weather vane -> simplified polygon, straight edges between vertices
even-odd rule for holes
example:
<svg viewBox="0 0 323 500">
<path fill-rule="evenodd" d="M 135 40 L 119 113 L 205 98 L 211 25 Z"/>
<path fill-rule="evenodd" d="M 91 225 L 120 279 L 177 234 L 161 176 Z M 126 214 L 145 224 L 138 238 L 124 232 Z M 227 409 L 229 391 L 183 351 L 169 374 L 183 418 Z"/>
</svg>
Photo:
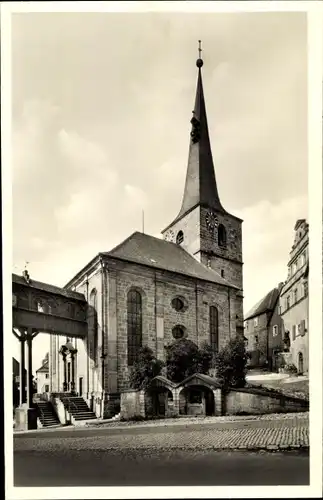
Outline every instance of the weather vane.
<svg viewBox="0 0 323 500">
<path fill-rule="evenodd" d="M 198 40 L 199 45 L 198 49 L 199 55 L 199 57 L 196 62 L 197 67 L 200 68 L 203 66 L 203 61 L 201 57 L 202 50 L 201 47 L 201 40 Z"/>
<path fill-rule="evenodd" d="M 199 54 L 199 58 L 201 59 L 201 51 L 202 53 L 201 44 L 201 40 L 198 40 L 199 46 L 198 50 Z"/>
</svg>

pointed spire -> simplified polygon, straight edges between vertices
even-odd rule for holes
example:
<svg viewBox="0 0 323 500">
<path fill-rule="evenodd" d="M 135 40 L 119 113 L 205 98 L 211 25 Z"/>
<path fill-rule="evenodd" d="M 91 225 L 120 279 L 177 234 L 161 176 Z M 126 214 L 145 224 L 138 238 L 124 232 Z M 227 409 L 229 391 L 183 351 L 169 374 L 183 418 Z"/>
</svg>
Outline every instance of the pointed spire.
<svg viewBox="0 0 323 500">
<path fill-rule="evenodd" d="M 181 210 L 175 220 L 177 220 L 191 209 L 199 204 L 221 211 L 225 211 L 222 206 L 219 198 L 216 181 L 210 142 L 208 128 L 201 69 L 203 65 L 203 61 L 201 58 L 201 45 L 199 40 L 199 57 L 196 62 L 198 69 L 198 74 L 195 104 L 193 114 L 191 121 L 192 127 L 191 132 L 188 163 L 185 187 Z"/>
</svg>

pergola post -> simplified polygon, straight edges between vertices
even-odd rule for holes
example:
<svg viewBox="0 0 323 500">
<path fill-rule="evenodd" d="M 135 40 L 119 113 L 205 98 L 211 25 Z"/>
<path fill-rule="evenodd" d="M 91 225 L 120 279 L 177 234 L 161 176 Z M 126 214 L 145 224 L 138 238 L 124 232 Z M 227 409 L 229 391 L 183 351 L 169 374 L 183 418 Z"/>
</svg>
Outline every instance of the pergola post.
<svg viewBox="0 0 323 500">
<path fill-rule="evenodd" d="M 26 337 L 24 332 L 21 332 L 21 336 L 19 337 L 20 345 L 20 375 L 20 385 L 19 389 L 20 395 L 19 402 L 20 406 L 25 403 L 26 403 L 26 382 L 25 361 L 25 347 Z"/>
<path fill-rule="evenodd" d="M 27 392 L 27 398 L 28 408 L 32 408 L 33 406 L 33 386 L 32 365 L 32 342 L 33 338 L 32 336 L 32 332 L 29 330 L 27 334 L 27 346 L 28 350 L 27 357 L 27 371 L 28 375 Z"/>
</svg>

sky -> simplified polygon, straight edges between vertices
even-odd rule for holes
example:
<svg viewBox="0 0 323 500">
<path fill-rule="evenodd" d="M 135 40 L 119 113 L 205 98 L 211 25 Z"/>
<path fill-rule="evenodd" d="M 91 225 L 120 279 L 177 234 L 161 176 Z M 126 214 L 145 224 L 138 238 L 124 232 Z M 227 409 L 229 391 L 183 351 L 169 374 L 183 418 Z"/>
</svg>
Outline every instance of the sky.
<svg viewBox="0 0 323 500">
<path fill-rule="evenodd" d="M 100 251 L 108 251 L 136 230 L 142 230 L 142 209 L 145 213 L 145 232 L 155 236 L 174 219 L 180 209 L 187 165 L 191 112 L 194 104 L 197 74 L 196 62 L 198 41 L 202 39 L 203 83 L 216 176 L 221 202 L 227 211 L 243 219 L 244 307 L 245 313 L 270 290 L 287 277 L 287 266 L 297 218 L 307 218 L 307 70 L 306 13 L 265 13 L 21 13 L 12 15 L 12 167 L 13 219 L 13 272 L 21 274 L 26 262 L 31 278 L 63 286 Z M 35 339 L 34 368 L 38 368 L 48 348 L 48 336 L 40 335 Z"/>
</svg>

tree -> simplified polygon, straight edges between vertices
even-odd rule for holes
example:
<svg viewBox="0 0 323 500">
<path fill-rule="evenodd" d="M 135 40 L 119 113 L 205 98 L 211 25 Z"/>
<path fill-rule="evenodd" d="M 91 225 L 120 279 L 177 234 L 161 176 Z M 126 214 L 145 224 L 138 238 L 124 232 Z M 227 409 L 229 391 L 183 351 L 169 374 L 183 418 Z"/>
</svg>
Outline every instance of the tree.
<svg viewBox="0 0 323 500">
<path fill-rule="evenodd" d="M 182 339 L 166 347 L 166 359 L 167 377 L 171 380 L 176 383 L 180 382 L 189 376 L 195 373 L 207 373 L 211 366 L 212 358 L 212 354 L 211 347 L 206 344 L 199 350 L 195 343 L 187 339 Z"/>
<path fill-rule="evenodd" d="M 223 388 L 236 387 L 243 387 L 246 382 L 246 368 L 248 357 L 246 351 L 243 337 L 238 335 L 228 341 L 228 344 L 221 349 L 216 356 L 215 362 L 216 366 L 217 376 L 223 387 Z"/>
<path fill-rule="evenodd" d="M 156 358 L 153 354 L 153 351 L 148 346 L 144 346 L 139 352 L 137 360 L 134 362 L 132 370 L 130 376 L 130 386 L 135 389 L 142 389 L 148 386 L 151 380 L 158 375 L 160 375 L 164 363 Z"/>
</svg>

